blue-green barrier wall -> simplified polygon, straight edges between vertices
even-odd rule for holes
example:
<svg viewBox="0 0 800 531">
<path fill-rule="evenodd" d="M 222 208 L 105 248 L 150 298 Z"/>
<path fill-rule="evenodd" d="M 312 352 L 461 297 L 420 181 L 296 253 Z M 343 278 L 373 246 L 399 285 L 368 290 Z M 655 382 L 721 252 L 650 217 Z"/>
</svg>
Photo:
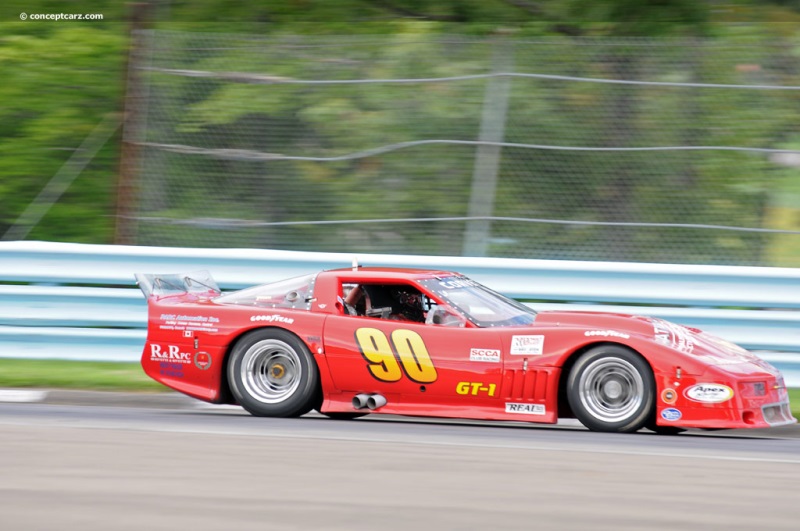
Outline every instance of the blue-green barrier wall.
<svg viewBox="0 0 800 531">
<path fill-rule="evenodd" d="M 800 269 L 560 261 L 488 258 L 320 253 L 265 250 L 155 248 L 35 242 L 0 242 L 0 357 L 113 361 L 138 361 L 145 336 L 147 306 L 132 277 L 137 272 L 176 273 L 208 269 L 223 289 L 235 289 L 325 269 L 350 266 L 355 258 L 362 265 L 423 267 L 456 270 L 540 310 L 569 309 L 623 312 L 649 315 L 709 331 L 757 352 L 784 372 L 790 385 L 800 386 Z"/>
</svg>

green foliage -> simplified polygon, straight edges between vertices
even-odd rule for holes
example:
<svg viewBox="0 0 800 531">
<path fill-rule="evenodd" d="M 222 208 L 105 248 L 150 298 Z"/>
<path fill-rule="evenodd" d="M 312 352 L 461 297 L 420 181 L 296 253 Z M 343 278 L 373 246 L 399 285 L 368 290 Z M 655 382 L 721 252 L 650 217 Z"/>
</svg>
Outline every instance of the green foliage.
<svg viewBox="0 0 800 531">
<path fill-rule="evenodd" d="M 48 360 L 0 359 L 0 388 L 51 388 L 120 391 L 167 391 L 165 387 L 146 376 L 138 363 L 101 362 Z"/>
<path fill-rule="evenodd" d="M 197 70 L 253 72 L 308 79 L 324 76 L 338 79 L 447 76 L 482 72 L 490 61 L 482 47 L 432 48 L 424 42 L 441 33 L 487 36 L 508 35 L 510 39 L 559 35 L 657 37 L 662 39 L 712 36 L 741 50 L 738 54 L 697 53 L 691 57 L 678 57 L 688 68 L 649 64 L 634 45 L 611 63 L 600 45 L 580 72 L 569 45 L 552 54 L 517 52 L 517 70 L 605 77 L 616 73 L 661 81 L 759 82 L 758 73 L 736 73 L 741 64 L 762 65 L 784 75 L 772 83 L 799 84 L 790 58 L 799 55 L 796 35 L 780 30 L 794 49 L 773 50 L 771 20 L 796 17 L 794 2 L 777 0 L 763 10 L 763 24 L 730 26 L 716 23 L 736 11 L 758 12 L 753 3 L 739 2 L 710 10 L 709 3 L 690 0 L 617 0 L 577 1 L 446 0 L 433 3 L 420 0 L 273 0 L 255 3 L 223 0 L 157 2 L 153 11 L 157 29 L 223 33 L 272 35 L 278 42 L 299 34 L 310 40 L 326 35 L 383 35 L 385 46 L 364 46 L 335 68 L 336 53 L 315 61 L 289 61 L 266 50 L 258 63 L 234 50 L 214 49 L 183 65 Z M 73 3 L 36 0 L 4 3 L 0 13 L 0 163 L 0 236 L 6 231 L 104 116 L 121 111 L 128 39 L 127 6 L 108 0 L 79 10 L 104 14 L 104 21 L 78 22 L 19 21 L 19 13 L 77 12 Z M 152 73 L 148 79 L 172 105 L 150 102 L 161 123 L 177 122 L 175 130 L 148 129 L 149 140 L 169 139 L 189 145 L 206 146 L 209 138 L 223 139 L 229 148 L 297 152 L 333 156 L 371 146 L 428 138 L 475 139 L 481 116 L 464 113 L 460 102 L 482 93 L 483 81 L 454 84 L 386 85 L 380 92 L 357 84 L 327 87 L 270 86 L 194 80 Z M 387 218 L 386 191 L 392 191 L 391 217 L 464 216 L 474 162 L 474 149 L 455 146 L 428 146 L 368 159 L 336 162 L 236 162 L 163 153 L 154 156 L 163 201 L 148 205 L 152 216 L 301 221 L 288 205 L 305 204 L 323 220 Z M 536 175 L 535 187 L 503 182 L 497 194 L 510 207 L 499 215 L 629 221 L 719 223 L 757 226 L 770 212 L 764 159 L 743 155 L 732 166 L 730 155 L 676 155 L 670 162 L 686 168 L 679 176 L 645 155 L 630 162 L 604 154 L 531 156 L 530 152 L 506 149 L 501 170 L 513 173 L 526 166 Z M 548 143 L 572 127 L 570 142 L 588 146 L 605 137 L 608 143 L 787 146 L 783 133 L 798 121 L 795 96 L 766 97 L 756 106 L 745 93 L 687 92 L 657 87 L 636 103 L 600 87 L 575 82 L 551 99 L 528 97 L 548 82 L 513 82 L 511 122 L 536 124 L 535 129 L 509 127 L 505 141 Z M 105 146 L 28 238 L 111 243 L 120 135 Z M 404 246 L 422 252 L 460 253 L 460 246 L 441 225 L 420 231 L 293 227 L 271 232 L 253 229 L 249 243 L 335 250 L 336 242 L 369 242 L 369 249 L 393 251 L 399 232 L 406 232 Z M 574 250 L 604 235 L 602 229 L 543 226 L 523 231 L 498 223 L 496 233 L 530 246 L 546 240 Z M 773 252 L 762 237 L 725 233 L 693 242 L 685 259 L 708 262 L 713 248 L 728 248 L 731 262 Z M 560 193 L 564 176 L 579 158 L 583 167 L 600 168 L 632 183 L 625 188 L 603 182 L 598 174 L 574 175 L 568 185 L 587 200 L 568 203 Z M 678 135 L 661 126 L 686 106 L 698 119 L 694 127 Z M 245 167 L 252 174 L 264 174 L 269 193 L 236 179 L 234 169 Z M 201 245 L 186 227 L 176 227 L 164 244 Z M 190 166 L 197 178 L 190 190 L 172 177 L 177 169 Z M 678 202 L 694 213 L 678 220 L 657 215 Z M 155 57 L 166 57 L 191 36 L 175 34 Z M 626 239 L 619 256 L 637 260 L 637 235 Z M 618 124 L 615 131 L 603 131 L 586 119 L 600 110 L 596 123 Z M 514 254 L 502 237 L 493 246 L 494 254 Z M 251 131 L 292 131 L 283 137 L 260 138 Z M 679 241 L 682 235 L 666 230 L 649 237 Z M 359 190 L 359 201 L 336 201 L 353 188 Z M 208 205 L 208 196 L 224 191 L 215 204 Z"/>
<path fill-rule="evenodd" d="M 0 72 L 0 101 L 7 102 L 0 109 L 0 234 L 4 233 L 81 144 L 83 140 L 107 114 L 120 111 L 122 72 L 126 36 L 114 27 L 69 22 L 46 24 L 32 21 L 28 24 L 17 22 L 0 24 Z M 115 170 L 117 146 L 109 142 L 51 213 L 31 234 L 30 238 L 79 241 L 109 241 L 111 193 Z"/>
</svg>

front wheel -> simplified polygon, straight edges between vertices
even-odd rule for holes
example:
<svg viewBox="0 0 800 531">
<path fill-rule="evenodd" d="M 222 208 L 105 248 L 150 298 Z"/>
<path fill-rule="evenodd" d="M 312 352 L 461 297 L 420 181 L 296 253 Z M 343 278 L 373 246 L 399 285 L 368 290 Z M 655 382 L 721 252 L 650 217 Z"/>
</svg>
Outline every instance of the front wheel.
<svg viewBox="0 0 800 531">
<path fill-rule="evenodd" d="M 301 416 L 311 410 L 317 397 L 317 388 L 319 384 L 319 373 L 316 363 L 306 345 L 298 338 L 285 330 L 275 329 L 264 329 L 251 332 L 239 340 L 233 350 L 228 368 L 228 376 L 231 390 L 238 403 L 253 416 L 280 417 L 292 417 Z"/>
<path fill-rule="evenodd" d="M 652 370 L 643 358 L 629 349 L 616 345 L 604 345 L 589 350 L 579 358 L 569 373 L 566 390 L 569 404 L 576 417 L 590 430 L 608 432 L 634 432 L 645 426 L 654 412 L 654 382 Z"/>
</svg>

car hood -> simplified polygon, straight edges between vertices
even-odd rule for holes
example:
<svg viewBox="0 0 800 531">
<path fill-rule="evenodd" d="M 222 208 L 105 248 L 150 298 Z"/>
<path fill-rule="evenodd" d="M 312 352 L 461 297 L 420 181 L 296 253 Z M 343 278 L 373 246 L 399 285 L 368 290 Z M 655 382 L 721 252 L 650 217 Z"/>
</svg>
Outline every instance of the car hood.
<svg viewBox="0 0 800 531">
<path fill-rule="evenodd" d="M 572 312 L 551 311 L 539 313 L 536 320 L 537 326 L 561 326 L 582 328 L 587 338 L 615 340 L 625 340 L 635 336 L 641 339 L 649 340 L 687 355 L 699 361 L 715 365 L 731 365 L 750 364 L 773 374 L 777 374 L 776 369 L 755 355 L 731 342 L 700 330 L 657 318 L 634 315 L 593 312 Z"/>
</svg>

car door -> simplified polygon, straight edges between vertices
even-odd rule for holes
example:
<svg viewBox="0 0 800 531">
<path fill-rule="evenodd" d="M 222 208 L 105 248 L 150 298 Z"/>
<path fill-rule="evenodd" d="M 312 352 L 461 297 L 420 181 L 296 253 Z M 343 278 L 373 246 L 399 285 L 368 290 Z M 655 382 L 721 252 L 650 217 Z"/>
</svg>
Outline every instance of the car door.
<svg viewBox="0 0 800 531">
<path fill-rule="evenodd" d="M 326 320 L 324 331 L 325 354 L 333 382 L 340 391 L 357 393 L 374 392 L 400 396 L 403 401 L 429 402 L 435 398 L 438 403 L 461 403 L 466 399 L 479 402 L 499 397 L 503 372 L 500 339 L 495 330 L 455 327 L 350 315 L 333 316 Z"/>
</svg>

